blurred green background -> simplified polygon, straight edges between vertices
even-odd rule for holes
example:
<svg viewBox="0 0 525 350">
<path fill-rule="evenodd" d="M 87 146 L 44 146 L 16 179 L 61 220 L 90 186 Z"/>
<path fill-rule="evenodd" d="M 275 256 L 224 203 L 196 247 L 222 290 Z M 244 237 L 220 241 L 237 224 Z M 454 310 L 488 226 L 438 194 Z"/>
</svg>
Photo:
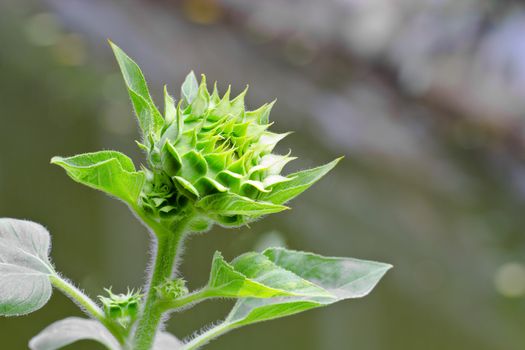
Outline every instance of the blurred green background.
<svg viewBox="0 0 525 350">
<path fill-rule="evenodd" d="M 250 83 L 248 102 L 251 108 L 278 97 L 272 116 L 277 131 L 295 130 L 280 146 L 283 153 L 290 149 L 301 158 L 288 166 L 290 171 L 326 162 L 342 154 L 347 157 L 334 172 L 292 203 L 293 211 L 271 216 L 246 228 L 230 230 L 217 229 L 189 240 L 182 269 L 193 289 L 206 281 L 213 252 L 220 249 L 227 258 L 274 243 L 327 255 L 354 257 L 389 262 L 395 266 L 369 297 L 238 330 L 211 343 L 206 349 L 411 350 L 436 349 L 516 350 L 525 348 L 525 114 L 525 8 L 520 1 L 438 0 L 262 0 L 123 1 L 81 0 L 1 0 L 0 9 L 0 216 L 30 219 L 44 224 L 53 233 L 52 257 L 56 267 L 94 297 L 110 285 L 115 292 L 142 285 L 149 258 L 148 235 L 121 203 L 72 182 L 60 168 L 49 165 L 50 157 L 113 148 L 133 156 L 137 165 L 144 161 L 133 140 L 139 136 L 125 89 L 105 38 L 111 38 L 140 63 L 158 102 L 163 82 L 176 94 L 185 74 L 192 69 L 238 92 Z M 27 349 L 27 341 L 49 323 L 73 315 L 82 315 L 71 302 L 57 292 L 44 308 L 27 317 L 0 319 L 1 350 Z M 207 302 L 176 316 L 166 327 L 181 338 L 226 315 L 231 302 Z M 67 349 L 101 349 L 96 343 L 77 343 Z"/>
</svg>

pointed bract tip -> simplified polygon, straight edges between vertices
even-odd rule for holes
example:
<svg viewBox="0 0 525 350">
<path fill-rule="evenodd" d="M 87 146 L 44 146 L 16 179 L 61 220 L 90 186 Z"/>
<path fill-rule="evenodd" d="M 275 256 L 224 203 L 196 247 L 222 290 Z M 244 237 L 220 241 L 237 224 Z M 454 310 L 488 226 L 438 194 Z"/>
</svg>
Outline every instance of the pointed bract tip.
<svg viewBox="0 0 525 350">
<path fill-rule="evenodd" d="M 249 89 L 249 84 L 247 84 L 245 88 L 239 95 L 240 96 L 245 96 L 247 93 Z"/>
</svg>

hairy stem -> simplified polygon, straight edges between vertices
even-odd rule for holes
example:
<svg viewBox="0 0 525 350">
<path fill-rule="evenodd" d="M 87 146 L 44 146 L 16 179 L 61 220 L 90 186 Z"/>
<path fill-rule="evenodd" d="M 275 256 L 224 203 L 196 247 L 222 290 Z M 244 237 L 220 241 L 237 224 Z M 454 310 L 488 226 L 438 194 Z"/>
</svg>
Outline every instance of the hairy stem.
<svg viewBox="0 0 525 350">
<path fill-rule="evenodd" d="M 156 235 L 156 254 L 151 277 L 147 291 L 144 307 L 138 321 L 132 345 L 134 350 L 150 350 L 154 341 L 156 333 L 161 321 L 162 314 L 166 311 L 157 305 L 158 298 L 157 293 L 157 287 L 172 277 L 176 258 L 179 246 L 186 231 L 186 226 L 191 217 L 188 217 L 178 222 L 177 226 L 172 230 L 168 230 L 158 224 L 145 221 L 154 231 Z"/>
<path fill-rule="evenodd" d="M 177 299 L 170 301 L 163 301 L 158 303 L 158 307 L 165 311 L 180 309 L 186 306 L 195 304 L 205 300 L 209 298 L 208 296 L 208 292 L 205 288 L 197 291 L 187 294 Z"/>
<path fill-rule="evenodd" d="M 192 350 L 197 349 L 206 344 L 213 339 L 233 329 L 226 324 L 222 323 L 217 326 L 210 329 L 194 338 L 189 342 L 183 345 L 180 350 Z"/>
<path fill-rule="evenodd" d="M 106 318 L 104 313 L 96 303 L 79 289 L 71 283 L 57 275 L 51 275 L 50 280 L 53 286 L 69 297 L 80 306 L 80 307 L 86 314 L 102 323 L 115 337 L 121 344 L 124 343 L 124 337 L 115 324 Z"/>
</svg>

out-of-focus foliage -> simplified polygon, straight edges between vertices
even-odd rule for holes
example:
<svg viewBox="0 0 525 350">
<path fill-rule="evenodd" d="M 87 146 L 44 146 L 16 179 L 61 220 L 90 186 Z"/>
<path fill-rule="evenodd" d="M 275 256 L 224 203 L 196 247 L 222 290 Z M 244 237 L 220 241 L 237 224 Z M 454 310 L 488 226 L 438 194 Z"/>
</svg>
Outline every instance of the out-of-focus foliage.
<svg viewBox="0 0 525 350">
<path fill-rule="evenodd" d="M 295 204 L 293 211 L 256 224 L 241 234 L 216 231 L 205 245 L 199 236 L 192 239 L 186 249 L 202 251 L 201 257 L 190 258 L 181 269 L 201 276 L 187 282 L 190 287 L 206 284 L 210 256 L 218 249 L 229 260 L 241 252 L 266 247 L 269 239 L 300 249 L 316 251 L 324 255 L 354 256 L 392 262 L 396 267 L 379 290 L 366 299 L 246 329 L 210 344 L 209 349 L 235 349 L 249 339 L 254 350 L 266 348 L 311 349 L 405 349 L 519 350 L 525 345 L 525 277 L 524 200 L 525 190 L 523 97 L 524 93 L 524 6 L 516 1 L 327 0 L 277 1 L 220 0 L 166 1 L 5 0 L 0 4 L 0 103 L 0 215 L 24 217 L 44 223 L 54 234 L 53 260 L 93 295 L 112 282 L 116 291 L 140 284 L 143 276 L 130 271 L 142 271 L 148 258 L 142 255 L 145 236 L 122 206 L 65 180 L 61 172 L 48 164 L 49 157 L 68 149 L 72 154 L 104 147 L 125 151 L 139 163 L 139 155 L 130 141 L 136 132 L 124 89 L 104 40 L 110 36 L 136 58 L 156 87 L 163 82 L 179 83 L 190 69 L 207 74 L 210 81 L 231 81 L 235 94 L 252 82 L 250 106 L 280 97 L 272 112 L 278 131 L 297 130 L 283 142 L 282 149 L 308 149 L 289 170 L 305 168 L 341 154 L 348 155 L 328 181 L 320 183 Z M 0 320 L 0 333 L 12 349 L 26 348 L 25 340 L 47 325 L 75 312 L 66 300 L 56 297 L 33 318 Z M 181 323 L 170 331 L 182 337 L 213 319 L 225 316 L 230 306 L 219 302 L 179 315 Z M 98 241 L 106 241 L 95 255 L 88 255 Z M 161 101 L 162 91 L 153 91 L 154 99 Z M 302 334 L 302 338 L 283 337 L 290 333 Z M 112 269 L 102 269 L 111 258 Z M 264 234 L 275 228 L 282 233 Z"/>
</svg>

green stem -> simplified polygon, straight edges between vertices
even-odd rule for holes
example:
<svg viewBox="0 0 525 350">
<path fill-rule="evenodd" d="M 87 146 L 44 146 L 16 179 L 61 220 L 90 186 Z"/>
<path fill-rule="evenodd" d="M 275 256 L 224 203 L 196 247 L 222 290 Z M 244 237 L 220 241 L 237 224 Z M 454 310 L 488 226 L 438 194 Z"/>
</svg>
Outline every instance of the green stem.
<svg viewBox="0 0 525 350">
<path fill-rule="evenodd" d="M 150 350 L 154 341 L 157 330 L 161 321 L 162 315 L 165 311 L 157 305 L 158 297 L 156 288 L 172 277 L 176 258 L 180 243 L 186 231 L 186 226 L 191 217 L 188 217 L 178 222 L 177 226 L 172 230 L 165 228 L 158 223 L 145 220 L 149 227 L 153 229 L 156 235 L 157 241 L 156 256 L 143 310 L 137 322 L 137 327 L 134 335 L 133 346 L 133 350 Z"/>
<path fill-rule="evenodd" d="M 190 293 L 183 296 L 175 300 L 169 301 L 162 301 L 158 303 L 158 307 L 164 311 L 167 311 L 175 309 L 179 309 L 190 304 L 195 304 L 199 302 L 203 301 L 209 298 L 207 289 L 201 289 L 201 290 Z"/>
<path fill-rule="evenodd" d="M 180 350 L 190 350 L 197 349 L 210 341 L 215 338 L 233 329 L 227 323 L 223 323 L 201 334 L 182 346 Z"/>
<path fill-rule="evenodd" d="M 76 302 L 86 314 L 102 323 L 115 337 L 121 344 L 124 343 L 124 338 L 120 331 L 115 324 L 106 318 L 104 313 L 96 303 L 79 289 L 71 283 L 57 275 L 50 275 L 50 280 L 54 287 L 56 288 Z"/>
</svg>

